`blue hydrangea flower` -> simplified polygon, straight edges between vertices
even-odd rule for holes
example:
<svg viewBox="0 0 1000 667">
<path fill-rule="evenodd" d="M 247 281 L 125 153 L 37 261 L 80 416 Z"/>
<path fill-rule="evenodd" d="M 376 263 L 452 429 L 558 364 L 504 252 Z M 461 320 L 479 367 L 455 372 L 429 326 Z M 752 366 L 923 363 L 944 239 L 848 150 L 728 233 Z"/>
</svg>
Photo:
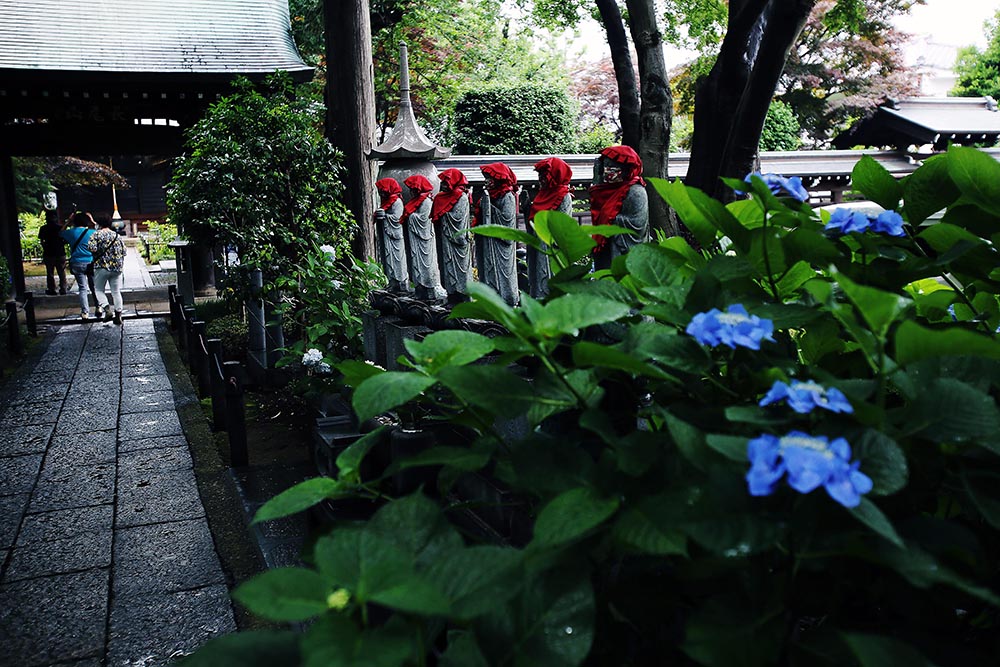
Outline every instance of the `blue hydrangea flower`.
<svg viewBox="0 0 1000 667">
<path fill-rule="evenodd" d="M 905 236 L 902 217 L 895 211 L 884 211 L 876 217 L 870 216 L 860 212 L 853 212 L 848 209 L 839 208 L 834 210 L 824 228 L 825 230 L 837 232 L 841 234 L 862 233 L 869 231 L 896 237 Z"/>
<path fill-rule="evenodd" d="M 891 236 L 898 237 L 906 236 L 903 227 L 903 220 L 900 214 L 895 211 L 884 211 L 877 216 L 872 223 L 870 229 L 873 231 Z"/>
<path fill-rule="evenodd" d="M 788 196 L 801 202 L 805 201 L 809 198 L 809 194 L 803 185 L 800 177 L 794 177 L 786 178 L 780 175 L 771 173 L 763 174 L 759 172 L 752 172 L 745 177 L 744 182 L 748 185 L 752 184 L 751 177 L 756 176 L 762 179 L 774 195 L 779 196 Z M 739 194 L 745 194 L 744 192 L 736 191 Z"/>
<path fill-rule="evenodd" d="M 836 231 L 842 234 L 855 233 L 862 233 L 868 230 L 871 223 L 865 214 L 858 212 L 853 212 L 848 209 L 839 208 L 834 210 L 828 222 L 825 226 L 826 230 Z"/>
<path fill-rule="evenodd" d="M 835 388 L 826 388 L 813 381 L 793 381 L 790 385 L 780 381 L 776 381 L 770 390 L 759 402 L 759 406 L 766 406 L 784 399 L 795 412 L 802 414 L 807 414 L 815 408 L 819 408 L 838 413 L 853 413 L 853 408 L 843 393 Z"/>
<path fill-rule="evenodd" d="M 861 496 L 871 491 L 873 484 L 870 478 L 859 470 L 859 462 L 851 462 L 851 447 L 844 438 L 836 438 L 832 442 L 822 436 L 813 436 L 800 431 L 792 431 L 781 437 L 765 434 L 748 442 L 748 459 L 751 466 L 745 477 L 750 494 L 754 496 L 764 496 L 772 494 L 781 477 L 785 476 L 789 486 L 800 493 L 808 493 L 822 486 L 835 501 L 846 507 L 856 507 L 860 502 Z"/>
<path fill-rule="evenodd" d="M 685 331 L 696 339 L 699 343 L 713 347 L 722 344 L 734 349 L 739 346 L 759 351 L 761 340 L 773 341 L 773 321 L 749 314 L 741 304 L 735 304 L 728 307 L 725 313 L 717 309 L 695 315 Z"/>
</svg>

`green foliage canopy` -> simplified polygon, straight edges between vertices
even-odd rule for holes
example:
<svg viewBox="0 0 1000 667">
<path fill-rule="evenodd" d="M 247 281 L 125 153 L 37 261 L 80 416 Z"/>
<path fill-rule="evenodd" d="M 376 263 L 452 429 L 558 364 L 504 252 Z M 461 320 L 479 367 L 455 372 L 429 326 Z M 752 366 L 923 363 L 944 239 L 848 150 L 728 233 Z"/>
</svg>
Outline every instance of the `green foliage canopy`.
<svg viewBox="0 0 1000 667">
<path fill-rule="evenodd" d="M 505 87 L 498 86 L 469 91 L 462 95 L 455 107 L 455 149 L 457 153 L 480 154 L 538 154 L 571 152 L 575 149 L 576 110 L 564 89 L 525 84 Z"/>
<path fill-rule="evenodd" d="M 801 143 L 799 136 L 800 128 L 798 120 L 789 105 L 776 99 L 771 104 L 768 110 L 761 136 L 759 147 L 761 151 L 790 151 L 798 149 Z"/>
<path fill-rule="evenodd" d="M 246 79 L 237 82 L 235 92 L 212 105 L 204 117 L 187 132 L 184 154 L 177 159 L 168 191 L 168 207 L 170 218 L 188 238 L 205 243 L 231 245 L 238 249 L 241 265 L 279 274 L 290 268 L 313 243 L 328 243 L 344 255 L 356 225 L 341 201 L 342 192 L 340 156 L 323 137 L 321 106 L 307 97 L 297 97 L 288 76 L 276 76 L 269 79 L 264 89 L 257 89 Z"/>
<path fill-rule="evenodd" d="M 985 28 L 988 41 L 985 50 L 972 46 L 960 49 L 955 66 L 956 84 L 950 95 L 962 97 L 991 96 L 1000 100 L 1000 11 L 993 19 L 987 22 Z"/>
</svg>

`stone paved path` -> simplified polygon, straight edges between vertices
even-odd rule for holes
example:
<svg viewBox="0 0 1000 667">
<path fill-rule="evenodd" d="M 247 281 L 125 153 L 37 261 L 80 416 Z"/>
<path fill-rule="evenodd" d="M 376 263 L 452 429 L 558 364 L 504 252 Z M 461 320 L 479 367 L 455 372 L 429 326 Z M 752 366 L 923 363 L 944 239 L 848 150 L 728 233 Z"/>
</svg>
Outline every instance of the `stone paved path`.
<svg viewBox="0 0 1000 667">
<path fill-rule="evenodd" d="M 60 664 L 84 667 L 160 665 L 189 652 L 209 638 L 235 629 L 228 591 L 197 490 L 190 453 L 174 405 L 173 394 L 156 341 L 152 320 L 131 320 L 122 327 L 102 323 L 61 326 L 29 377 L 12 378 L 0 399 L 0 664 L 21 667 Z"/>
</svg>

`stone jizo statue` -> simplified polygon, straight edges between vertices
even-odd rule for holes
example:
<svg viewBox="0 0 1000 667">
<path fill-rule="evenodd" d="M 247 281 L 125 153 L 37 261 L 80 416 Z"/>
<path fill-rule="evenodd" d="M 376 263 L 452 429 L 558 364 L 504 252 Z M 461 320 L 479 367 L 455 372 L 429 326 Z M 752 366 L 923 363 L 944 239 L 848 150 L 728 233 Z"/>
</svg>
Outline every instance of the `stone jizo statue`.
<svg viewBox="0 0 1000 667">
<path fill-rule="evenodd" d="M 402 188 L 393 178 L 384 178 L 375 182 L 381 203 L 379 208 L 375 210 L 376 229 L 381 241 L 381 263 L 388 281 L 387 289 L 395 293 L 406 294 L 410 292 L 408 268 L 403 228 L 400 221 L 404 208 L 401 196 Z"/>
<path fill-rule="evenodd" d="M 516 198 L 517 178 L 507 165 L 498 162 L 485 165 L 480 168 L 485 178 L 486 189 L 477 209 L 477 223 L 484 225 L 497 225 L 514 228 L 516 224 Z M 515 245 L 514 241 L 483 236 L 481 244 L 481 256 L 477 257 L 480 280 L 497 291 L 508 305 L 517 305 L 519 301 L 517 278 Z"/>
<path fill-rule="evenodd" d="M 441 285 L 434 229 L 430 219 L 433 186 L 427 178 L 419 174 L 414 174 L 405 179 L 404 184 L 410 191 L 410 199 L 405 203 L 401 221 L 407 232 L 407 236 L 410 246 L 410 277 L 414 285 L 416 298 L 424 301 L 435 302 L 443 300 L 448 296 Z"/>
<path fill-rule="evenodd" d="M 532 203 L 527 216 L 528 228 L 530 232 L 534 233 L 532 222 L 539 211 L 546 210 L 557 210 L 570 216 L 572 209 L 572 196 L 570 192 L 570 183 L 572 176 L 572 168 L 560 158 L 550 157 L 537 162 L 534 167 L 538 174 L 540 188 Z M 529 291 L 532 298 L 541 299 L 549 294 L 548 281 L 551 276 L 551 267 L 548 256 L 529 247 L 528 258 Z"/>
<path fill-rule="evenodd" d="M 590 187 L 592 220 L 594 225 L 616 225 L 633 231 L 632 235 L 621 235 L 607 238 L 597 237 L 598 246 L 595 250 L 595 268 L 609 268 L 614 258 L 625 254 L 634 246 L 649 240 L 649 214 L 648 199 L 642 174 L 642 163 L 638 155 L 632 148 L 625 146 L 613 146 L 604 149 L 600 155 L 600 181 Z"/>
<path fill-rule="evenodd" d="M 463 300 L 467 291 L 466 287 L 471 275 L 471 265 L 472 255 L 469 236 L 470 198 L 468 193 L 469 182 L 459 169 L 450 168 L 440 173 L 441 186 L 440 191 L 434 198 L 430 216 L 435 228 L 439 260 L 441 264 L 442 285 L 448 295 L 449 301 L 456 302 Z"/>
</svg>

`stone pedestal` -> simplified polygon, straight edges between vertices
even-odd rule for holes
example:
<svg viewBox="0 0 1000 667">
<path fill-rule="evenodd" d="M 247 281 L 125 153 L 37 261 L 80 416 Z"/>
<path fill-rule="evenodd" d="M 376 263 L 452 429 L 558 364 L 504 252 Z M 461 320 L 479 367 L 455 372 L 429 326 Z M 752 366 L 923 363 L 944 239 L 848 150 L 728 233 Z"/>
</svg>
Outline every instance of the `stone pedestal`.
<svg viewBox="0 0 1000 667">
<path fill-rule="evenodd" d="M 399 324 L 399 318 L 389 315 L 384 315 L 376 310 L 370 310 L 362 313 L 363 333 L 363 347 L 365 358 L 382 367 L 387 367 L 386 348 L 386 324 Z"/>
<path fill-rule="evenodd" d="M 400 356 L 406 354 L 404 339 L 420 340 L 433 331 L 426 326 L 408 326 L 395 322 L 385 324 L 385 348 L 386 362 L 383 366 L 388 370 L 402 370 L 396 360 Z"/>
</svg>

